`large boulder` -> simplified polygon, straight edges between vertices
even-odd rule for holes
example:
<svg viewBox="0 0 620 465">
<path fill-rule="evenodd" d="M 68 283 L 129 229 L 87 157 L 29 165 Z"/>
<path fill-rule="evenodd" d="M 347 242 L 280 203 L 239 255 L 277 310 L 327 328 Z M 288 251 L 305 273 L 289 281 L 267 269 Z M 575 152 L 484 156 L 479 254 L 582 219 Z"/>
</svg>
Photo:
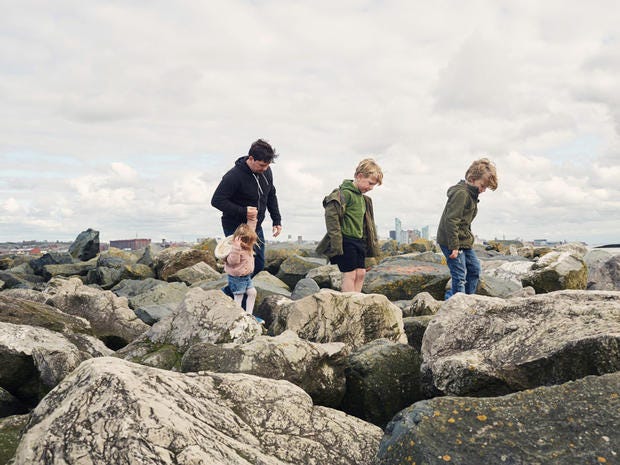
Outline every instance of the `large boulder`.
<svg viewBox="0 0 620 465">
<path fill-rule="evenodd" d="M 421 292 L 411 299 L 408 304 L 404 306 L 403 313 L 403 317 L 419 316 L 424 315 L 433 315 L 438 311 L 443 301 L 435 300 L 432 295 L 427 292 Z"/>
<path fill-rule="evenodd" d="M 276 275 L 281 280 L 287 284 L 293 290 L 298 281 L 305 277 L 309 271 L 325 264 L 325 260 L 317 258 L 303 257 L 299 255 L 292 255 L 282 262 Z"/>
<path fill-rule="evenodd" d="M 80 261 L 63 264 L 51 264 L 43 266 L 41 273 L 41 276 L 47 281 L 55 277 L 87 276 L 89 272 L 95 270 L 97 265 L 97 259 L 96 257 L 89 260 Z"/>
<path fill-rule="evenodd" d="M 182 282 L 189 286 L 200 281 L 214 281 L 221 278 L 221 274 L 203 261 L 197 263 L 186 268 L 184 268 L 169 276 L 168 281 L 173 282 Z"/>
<path fill-rule="evenodd" d="M 153 267 L 156 273 L 156 277 L 167 282 L 171 276 L 183 269 L 201 262 L 205 263 L 215 270 L 217 268 L 216 259 L 212 252 L 208 250 L 204 250 L 185 248 L 168 248 L 158 254 L 153 260 Z"/>
<path fill-rule="evenodd" d="M 284 379 L 297 385 L 310 395 L 316 404 L 334 407 L 339 406 L 345 391 L 345 379 L 342 358 L 349 353 L 344 343 L 318 344 L 303 340 L 291 331 L 286 331 L 276 337 L 260 336 L 253 340 L 244 344 L 223 344 L 199 343 L 192 346 L 185 354 L 181 362 L 181 370 L 185 372 L 205 371 L 236 373 L 246 373 L 273 379 Z"/>
<path fill-rule="evenodd" d="M 376 294 L 342 293 L 323 288 L 320 292 L 296 301 L 282 299 L 273 316 L 274 320 L 270 327 L 274 334 L 279 334 L 288 329 L 298 334 L 300 338 L 316 342 L 343 342 L 352 348 L 357 348 L 375 339 L 384 338 L 397 342 L 407 343 L 403 327 L 401 310 L 389 301 L 385 296 Z"/>
<path fill-rule="evenodd" d="M 617 390 L 620 385 L 620 372 L 601 376 L 594 376 L 552 387 L 542 387 L 501 397 L 483 398 L 459 397 L 440 397 L 416 403 L 398 414 L 387 427 L 375 460 L 374 465 L 412 464 L 443 465 L 447 463 L 464 464 L 512 464 L 516 465 L 553 464 L 570 465 L 618 463 L 618 445 L 620 441 L 620 397 Z"/>
<path fill-rule="evenodd" d="M 37 275 L 42 275 L 46 265 L 51 265 L 70 264 L 74 262 L 74 258 L 67 252 L 50 252 L 46 253 L 40 257 L 30 261 L 29 265 L 33 272 Z"/>
<path fill-rule="evenodd" d="M 69 279 L 54 278 L 48 283 L 48 287 L 43 292 L 47 298 L 46 302 L 66 313 L 84 318 L 90 322 L 94 334 L 105 342 L 109 347 L 116 349 L 125 345 L 136 338 L 150 327 L 142 322 L 128 306 L 127 299 L 118 297 L 110 291 L 99 290 L 85 285 L 77 278 L 73 277 Z"/>
<path fill-rule="evenodd" d="M 542 293 L 568 289 L 586 289 L 588 272 L 586 264 L 581 257 L 569 251 L 554 251 L 545 255 L 532 265 L 531 271 L 522 279 L 523 286 L 530 286 L 534 288 L 537 293 Z"/>
<path fill-rule="evenodd" d="M 292 300 L 298 300 L 313 294 L 320 291 L 320 289 L 318 285 L 313 279 L 309 278 L 303 278 L 297 282 L 291 296 Z"/>
<path fill-rule="evenodd" d="M 264 269 L 270 273 L 270 274 L 275 275 L 278 273 L 280 266 L 286 259 L 292 256 L 301 254 L 301 250 L 297 248 L 292 247 L 278 248 L 268 247 L 265 252 L 265 265 Z"/>
<path fill-rule="evenodd" d="M 83 261 L 87 261 L 97 256 L 100 248 L 99 232 L 89 228 L 79 234 L 75 240 L 70 246 L 68 252 L 74 258 Z"/>
<path fill-rule="evenodd" d="M 435 299 L 442 300 L 444 296 L 446 284 L 450 278 L 449 268 L 445 265 L 431 262 L 415 260 L 415 256 L 409 258 L 400 256 L 387 259 L 372 268 L 366 275 L 363 287 L 363 292 L 384 294 L 390 300 L 402 300 L 411 299 L 420 292 L 429 292 Z"/>
<path fill-rule="evenodd" d="M 130 308 L 132 308 L 138 317 L 147 324 L 151 325 L 171 314 L 179 305 L 183 300 L 189 289 L 185 283 L 179 282 L 168 282 L 150 278 L 144 280 L 123 280 L 111 290 L 120 297 L 126 297 Z"/>
<path fill-rule="evenodd" d="M 377 339 L 359 348 L 348 357 L 345 367 L 346 381 L 346 393 L 342 405 L 342 410 L 349 414 L 356 416 L 383 428 L 396 413 L 415 402 L 424 398 L 420 388 L 420 373 L 421 357 L 418 351 L 408 345 L 394 342 L 383 339 Z"/>
<path fill-rule="evenodd" d="M 310 270 L 306 275 L 306 277 L 314 280 L 320 288 L 327 288 L 335 290 L 341 290 L 342 282 L 342 274 L 337 265 L 323 265 Z"/>
<path fill-rule="evenodd" d="M 178 369 L 182 355 L 194 344 L 202 342 L 218 344 L 230 342 L 245 343 L 262 334 L 262 327 L 255 319 L 232 300 L 221 292 L 215 290 L 205 291 L 200 288 L 193 288 L 188 291 L 183 300 L 173 313 L 158 322 L 139 338 L 117 352 L 118 356 L 131 361 L 156 367 L 169 369 L 173 368 Z"/>
<path fill-rule="evenodd" d="M 423 338 L 425 331 L 433 317 L 433 315 L 423 315 L 417 316 L 403 318 L 404 329 L 410 346 L 421 352 Z"/>
<path fill-rule="evenodd" d="M 29 411 L 28 406 L 22 402 L 5 389 L 0 386 L 0 419 L 8 416 L 26 413 Z M 2 447 L 0 444 L 0 458 L 2 455 L 1 451 Z M 4 463 L 1 459 L 0 463 Z"/>
<path fill-rule="evenodd" d="M 369 465 L 383 433 L 379 428 L 332 409 L 314 406 L 309 396 L 291 383 L 243 374 L 219 374 L 206 372 L 187 374 L 176 373 L 137 365 L 114 358 L 102 358 L 85 362 L 60 386 L 46 397 L 34 411 L 15 455 L 14 463 L 31 465 L 112 464 L 118 463 L 171 465 L 175 464 L 280 465 L 313 463 L 325 465 Z"/>
<path fill-rule="evenodd" d="M 602 374 L 620 370 L 620 293 L 599 291 L 559 291 L 525 298 L 504 299 L 458 294 L 449 299 L 431 321 L 425 333 L 422 346 L 424 383 L 429 395 L 443 394 L 465 396 L 499 395 L 543 385 L 557 384 L 594 374 Z"/>
<path fill-rule="evenodd" d="M 589 268 L 587 289 L 591 290 L 620 290 L 620 255 L 616 255 L 609 258 L 596 266 Z"/>
</svg>

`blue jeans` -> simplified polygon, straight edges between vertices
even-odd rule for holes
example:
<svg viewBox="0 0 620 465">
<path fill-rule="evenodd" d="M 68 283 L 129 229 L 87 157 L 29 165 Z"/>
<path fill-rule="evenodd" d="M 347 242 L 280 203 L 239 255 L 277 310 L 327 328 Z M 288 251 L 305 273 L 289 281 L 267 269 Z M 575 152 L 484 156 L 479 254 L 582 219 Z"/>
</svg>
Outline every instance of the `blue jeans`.
<svg viewBox="0 0 620 465">
<path fill-rule="evenodd" d="M 469 294 L 475 294 L 479 280 L 481 269 L 480 262 L 473 249 L 461 249 L 456 259 L 448 258 L 452 251 L 443 245 L 440 245 L 442 251 L 447 260 L 447 264 L 449 268 L 452 280 L 452 286 L 450 290 L 446 291 L 445 296 L 445 301 L 458 292 Z"/>
</svg>

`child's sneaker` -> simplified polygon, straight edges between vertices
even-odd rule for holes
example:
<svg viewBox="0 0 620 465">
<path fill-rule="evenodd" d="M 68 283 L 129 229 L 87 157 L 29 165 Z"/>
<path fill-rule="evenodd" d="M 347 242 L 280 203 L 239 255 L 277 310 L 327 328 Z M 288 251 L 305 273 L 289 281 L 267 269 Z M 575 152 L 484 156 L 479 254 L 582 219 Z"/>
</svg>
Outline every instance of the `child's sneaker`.
<svg viewBox="0 0 620 465">
<path fill-rule="evenodd" d="M 264 324 L 264 320 L 262 318 L 255 316 L 254 315 L 255 320 L 260 324 Z"/>
</svg>

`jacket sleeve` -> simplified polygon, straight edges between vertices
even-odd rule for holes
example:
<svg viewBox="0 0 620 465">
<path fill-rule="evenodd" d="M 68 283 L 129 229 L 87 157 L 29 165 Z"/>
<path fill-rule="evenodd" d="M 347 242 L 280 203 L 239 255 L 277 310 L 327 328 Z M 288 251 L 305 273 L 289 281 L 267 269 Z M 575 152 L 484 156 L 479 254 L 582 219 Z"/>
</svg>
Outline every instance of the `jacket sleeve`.
<svg viewBox="0 0 620 465">
<path fill-rule="evenodd" d="M 339 211 L 340 207 L 337 201 L 333 200 L 325 204 L 325 222 L 327 231 L 327 235 L 329 238 L 329 251 L 328 256 L 335 256 L 343 254 L 343 245 L 342 230 Z"/>
<path fill-rule="evenodd" d="M 226 258 L 226 262 L 231 266 L 235 266 L 240 263 L 241 259 L 241 248 L 237 245 L 233 245 L 230 252 Z"/>
<path fill-rule="evenodd" d="M 446 207 L 445 214 L 446 228 L 448 244 L 448 248 L 451 250 L 456 250 L 460 248 L 459 233 L 460 224 L 463 218 L 463 213 L 468 196 L 467 192 L 460 190 L 454 193 L 448 200 Z"/>
<path fill-rule="evenodd" d="M 276 193 L 276 189 L 273 183 L 273 178 L 271 175 L 271 188 L 268 195 L 267 202 L 267 208 L 272 220 L 273 226 L 281 226 L 281 217 L 279 209 L 278 201 Z"/>
<path fill-rule="evenodd" d="M 211 205 L 217 209 L 232 216 L 236 216 L 240 218 L 246 218 L 246 206 L 241 206 L 235 203 L 231 200 L 239 188 L 239 180 L 230 172 L 225 174 L 220 183 L 217 187 L 211 199 Z"/>
</svg>

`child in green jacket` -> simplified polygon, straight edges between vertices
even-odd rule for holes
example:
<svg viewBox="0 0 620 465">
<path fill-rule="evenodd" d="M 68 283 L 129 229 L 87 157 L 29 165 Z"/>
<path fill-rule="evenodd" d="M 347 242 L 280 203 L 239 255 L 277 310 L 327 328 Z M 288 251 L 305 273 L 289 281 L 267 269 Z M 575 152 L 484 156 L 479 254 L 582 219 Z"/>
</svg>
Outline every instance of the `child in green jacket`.
<svg viewBox="0 0 620 465">
<path fill-rule="evenodd" d="M 328 257 L 331 263 L 338 265 L 339 269 L 343 274 L 342 287 L 342 292 L 361 292 L 366 271 L 365 264 L 366 256 L 378 256 L 378 244 L 371 198 L 365 195 L 377 185 L 381 185 L 383 178 L 382 170 L 373 159 L 368 158 L 361 161 L 357 166 L 353 180 L 344 180 L 340 186 L 324 199 L 325 217 L 327 233 L 316 248 L 317 252 Z"/>
<path fill-rule="evenodd" d="M 495 165 L 486 158 L 482 158 L 473 162 L 465 174 L 465 179 L 448 189 L 448 199 L 439 224 L 437 235 L 437 241 L 447 261 L 452 280 L 452 288 L 445 293 L 446 300 L 456 293 L 461 292 L 468 294 L 475 294 L 481 269 L 479 261 L 473 248 L 474 236 L 471 230 L 471 224 L 477 213 L 478 196 L 488 188 L 496 190 L 498 183 Z"/>
</svg>

